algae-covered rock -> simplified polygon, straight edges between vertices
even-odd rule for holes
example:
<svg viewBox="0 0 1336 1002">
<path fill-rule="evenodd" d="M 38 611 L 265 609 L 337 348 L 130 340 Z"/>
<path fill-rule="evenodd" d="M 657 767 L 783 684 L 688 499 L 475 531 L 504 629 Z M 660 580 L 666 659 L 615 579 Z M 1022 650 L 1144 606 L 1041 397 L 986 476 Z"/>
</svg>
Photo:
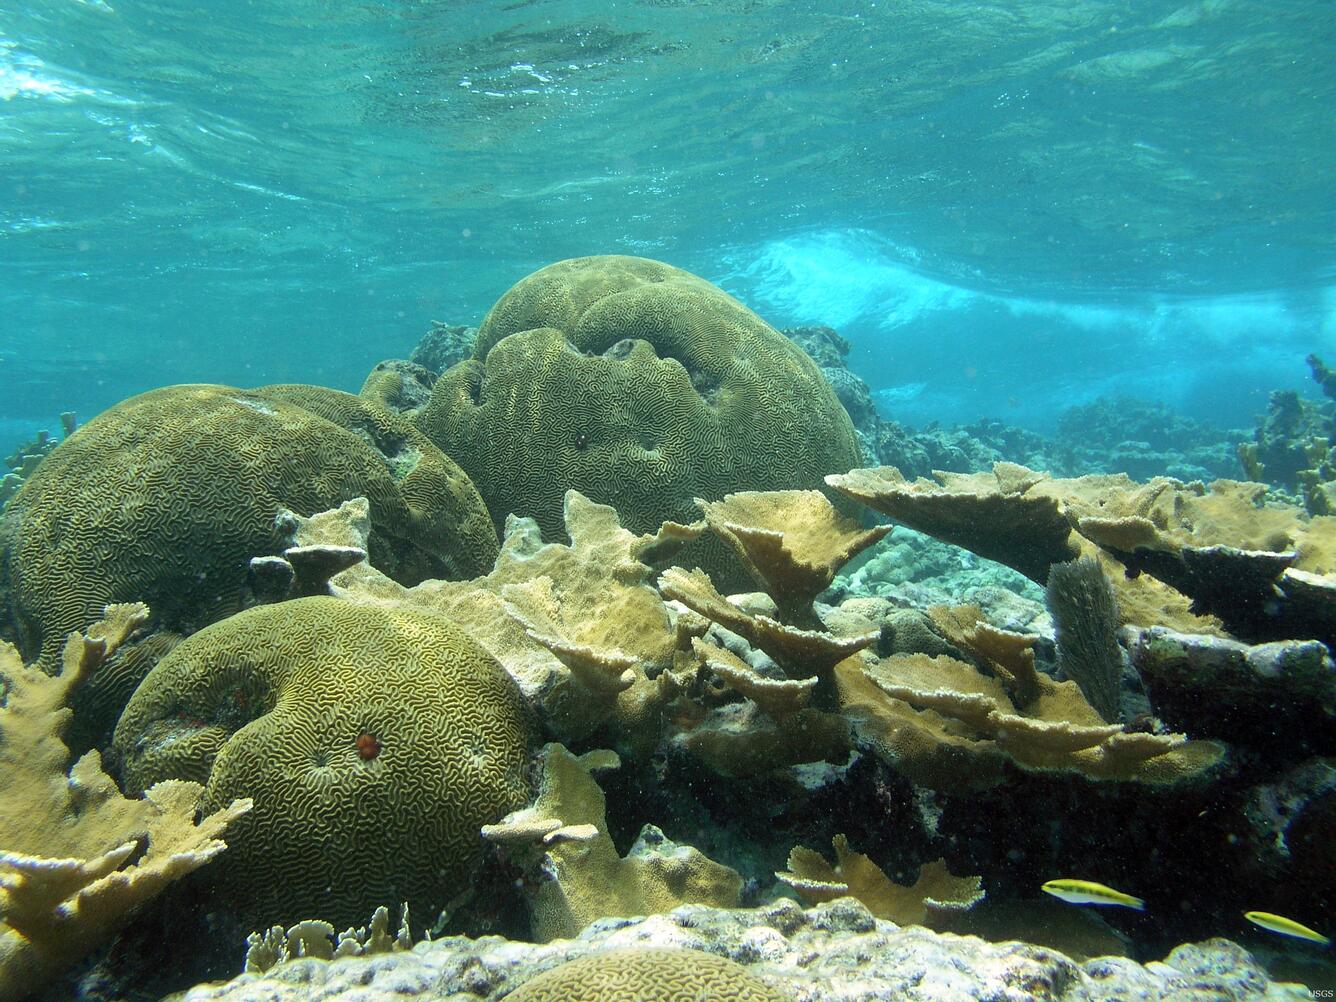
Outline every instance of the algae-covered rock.
<svg viewBox="0 0 1336 1002">
<path fill-rule="evenodd" d="M 633 257 L 605 256 L 565 260 L 524 278 L 496 303 L 481 327 L 472 358 L 444 372 L 416 421 L 428 436 L 465 468 L 478 486 L 499 528 L 509 513 L 535 518 L 545 534 L 560 534 L 562 497 L 569 488 L 616 507 L 628 529 L 650 532 L 665 520 L 690 521 L 696 514 L 693 498 L 715 499 L 738 490 L 822 487 L 822 475 L 856 466 L 859 454 L 851 422 L 816 365 L 798 348 L 745 307 L 708 282 L 668 265 Z M 703 550 L 707 565 L 724 566 L 721 547 Z"/>
<path fill-rule="evenodd" d="M 234 858 L 218 877 L 230 903 L 256 927 L 319 916 L 337 924 L 351 923 L 386 902 L 405 901 L 428 922 L 465 890 L 482 853 L 478 829 L 525 802 L 531 718 L 517 687 L 489 654 L 450 621 L 418 611 L 359 605 L 324 596 L 258 607 L 207 628 L 184 641 L 149 674 L 128 705 L 114 736 L 132 789 L 172 777 L 205 782 L 204 809 L 247 795 L 256 801 L 254 813 L 235 829 Z"/>
<path fill-rule="evenodd" d="M 359 495 L 370 498 L 372 530 L 369 546 L 372 563 L 410 584 L 427 576 L 468 575 L 489 566 L 497 551 L 475 492 L 460 470 L 402 420 L 380 413 L 355 397 L 313 387 L 246 391 L 215 385 L 179 385 L 130 398 L 95 418 L 52 451 L 9 504 L 2 524 L 3 578 L 11 627 L 23 655 L 52 663 L 66 634 L 96 620 L 107 603 L 142 600 L 151 605 L 159 626 L 187 633 L 240 609 L 250 557 L 274 552 L 279 541 L 273 520 L 282 507 L 312 514 Z"/>
<path fill-rule="evenodd" d="M 1251 646 L 1221 638 L 1178 633 L 1161 627 L 1145 629 L 1127 628 L 1124 633 L 1129 652 L 1157 715 L 1169 726 L 1242 744 L 1286 749 L 1293 758 L 1302 753 L 1331 754 L 1336 751 L 1336 666 L 1326 646 L 1318 641 L 1284 641 Z"/>
<path fill-rule="evenodd" d="M 571 961 L 629 949 L 695 950 L 732 960 L 781 997 L 816 1002 L 1022 1002 L 1307 1002 L 1313 997 L 1304 986 L 1275 983 L 1246 949 L 1220 938 L 1178 947 L 1160 961 L 1143 965 L 1127 958 L 1106 956 L 1079 963 L 1058 951 L 1006 938 L 998 943 L 877 920 L 859 903 L 846 899 L 804 910 L 787 898 L 760 909 L 727 909 L 687 906 L 665 915 L 597 923 L 573 939 L 535 945 L 499 939 L 450 937 L 403 952 L 328 961 L 313 959 L 292 961 L 262 978 L 243 976 L 223 985 L 200 985 L 185 996 L 191 1002 L 306 1002 L 315 994 L 324 1002 L 400 1002 L 419 999 L 467 999 L 485 1002 L 522 999 L 522 986 Z M 609 997 L 601 993 L 559 996 L 565 1002 L 598 1002 Z"/>
</svg>

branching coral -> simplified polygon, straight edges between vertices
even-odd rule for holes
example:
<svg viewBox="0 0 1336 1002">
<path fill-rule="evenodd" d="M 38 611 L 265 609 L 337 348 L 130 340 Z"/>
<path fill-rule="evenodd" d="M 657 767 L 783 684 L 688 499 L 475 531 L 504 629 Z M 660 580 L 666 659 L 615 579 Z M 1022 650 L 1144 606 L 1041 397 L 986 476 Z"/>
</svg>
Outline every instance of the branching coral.
<svg viewBox="0 0 1336 1002">
<path fill-rule="evenodd" d="M 691 632 L 673 616 L 649 581 L 651 567 L 703 532 L 703 525 L 664 524 L 656 533 L 637 535 L 622 527 L 615 511 L 572 490 L 566 494 L 563 512 L 570 543 L 543 543 L 533 520 L 511 518 L 496 564 L 486 575 L 462 582 L 426 581 L 413 588 L 401 587 L 363 561 L 331 579 L 330 590 L 337 596 L 357 602 L 414 608 L 446 616 L 467 629 L 507 670 L 554 734 L 570 741 L 585 737 L 606 720 L 636 728 L 671 695 L 673 669 L 690 651 Z M 356 547 L 363 544 L 366 532 L 365 502 L 353 501 L 338 510 L 295 520 L 290 541 L 301 546 Z"/>
<path fill-rule="evenodd" d="M 797 626 L 812 627 L 820 625 L 812 610 L 812 601 L 829 586 L 839 568 L 892 530 L 889 524 L 868 529 L 838 511 L 821 491 L 736 492 L 714 502 L 697 499 L 710 529 L 730 547 L 756 582 L 777 603 L 783 619 Z"/>
<path fill-rule="evenodd" d="M 1118 779 L 1160 784 L 1179 782 L 1201 774 L 1221 760 L 1224 748 L 1211 741 L 1188 741 L 1184 735 L 1157 735 L 1129 732 L 1119 725 L 1107 724 L 1087 702 L 1074 682 L 1055 682 L 1039 672 L 1034 676 L 1034 696 L 1021 703 L 1002 679 L 983 674 L 976 667 L 950 657 L 915 654 L 851 661 L 836 669 L 843 710 L 863 743 L 922 787 L 946 791 L 983 790 L 1003 782 L 1009 765 L 1027 771 L 1064 772 L 1100 779 Z"/>
<path fill-rule="evenodd" d="M 69 751 L 60 738 L 71 716 L 65 705 L 74 691 L 108 659 L 149 614 L 144 605 L 108 606 L 104 620 L 69 638 L 63 651 L 63 670 L 55 677 L 24 666 L 12 646 L 0 645 L 0 676 L 6 691 L 0 714 L 0 776 L 3 780 L 5 809 L 0 815 L 0 1001 L 9 1002 L 41 988 L 47 980 L 95 948 L 127 922 L 135 910 L 170 883 L 207 863 L 227 847 L 219 837 L 230 823 L 252 808 L 250 799 L 236 799 L 196 822 L 196 810 L 202 791 L 200 784 L 170 780 L 152 785 L 141 799 L 125 799 L 102 769 L 97 751 L 85 753 L 68 771 Z"/>
<path fill-rule="evenodd" d="M 1100 560 L 1112 581 L 1123 620 L 1134 625 L 1161 625 L 1191 633 L 1218 633 L 1222 627 L 1246 640 L 1336 638 L 1336 518 L 1310 517 L 1296 507 L 1267 504 L 1264 485 L 1218 480 L 1209 487 L 1159 477 L 1141 485 L 1122 475 L 1056 479 L 1010 464 L 998 463 L 992 473 L 964 475 L 937 473 L 938 484 L 923 479 L 910 484 L 893 468 L 858 470 L 826 478 L 828 485 L 919 530 L 1008 564 L 1043 584 L 1052 566 L 1085 555 Z"/>
<path fill-rule="evenodd" d="M 851 850 L 844 834 L 832 838 L 837 861 L 833 867 L 819 852 L 797 845 L 789 855 L 788 871 L 775 874 L 779 879 L 794 889 L 807 906 L 845 896 L 856 897 L 876 917 L 890 920 L 902 925 L 916 924 L 933 926 L 970 908 L 984 898 L 981 879 L 977 876 L 959 877 L 952 875 L 942 859 L 923 864 L 918 878 L 912 886 L 897 885 L 867 856 Z"/>
<path fill-rule="evenodd" d="M 390 933 L 388 908 L 382 905 L 375 910 L 369 925 L 355 928 L 351 927 L 336 936 L 334 926 L 324 920 L 306 920 L 287 927 L 273 926 L 263 932 L 253 932 L 248 936 L 244 968 L 246 973 L 264 973 L 285 962 L 303 957 L 330 959 L 405 951 L 413 946 L 408 904 L 403 904 L 397 931 Z"/>
<path fill-rule="evenodd" d="M 627 857 L 621 858 L 607 832 L 605 796 L 591 775 L 594 770 L 618 767 L 620 763 L 614 752 L 598 751 L 577 757 L 560 745 L 548 744 L 542 753 L 543 780 L 534 804 L 482 829 L 484 837 L 506 850 L 535 881 L 529 896 L 533 934 L 541 940 L 572 936 L 596 918 L 663 913 L 683 903 L 705 903 L 727 908 L 738 904 L 742 880 L 736 872 L 709 859 L 692 847 L 675 845 L 653 826 L 647 826 Z"/>
</svg>

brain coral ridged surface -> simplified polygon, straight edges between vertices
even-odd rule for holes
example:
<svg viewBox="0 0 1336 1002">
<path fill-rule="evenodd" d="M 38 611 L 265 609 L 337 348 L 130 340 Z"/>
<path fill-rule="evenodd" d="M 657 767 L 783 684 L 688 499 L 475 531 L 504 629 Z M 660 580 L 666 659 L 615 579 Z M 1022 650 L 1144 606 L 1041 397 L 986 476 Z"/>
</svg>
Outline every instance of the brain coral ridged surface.
<svg viewBox="0 0 1336 1002">
<path fill-rule="evenodd" d="M 98 416 L 55 449 L 11 501 L 0 526 L 0 586 L 5 588 L 11 629 L 25 657 L 53 660 L 66 635 L 95 621 L 109 602 L 146 601 L 159 625 L 186 633 L 238 610 L 249 558 L 281 547 L 273 522 L 281 507 L 312 515 L 360 494 L 371 500 L 371 560 L 411 584 L 424 575 L 471 574 L 490 566 L 497 544 L 479 540 L 482 506 L 463 474 L 422 437 L 387 427 L 382 433 L 370 408 L 356 419 L 377 430 L 370 434 L 348 419 L 341 424 L 317 413 L 316 402 L 330 403 L 332 391 L 317 392 L 299 405 L 278 397 L 216 385 L 181 385 L 137 395 Z M 380 451 L 394 442 L 401 443 L 393 454 Z"/>
<path fill-rule="evenodd" d="M 213 873 L 237 913 L 258 926 L 318 916 L 338 924 L 354 923 L 382 904 L 408 901 L 414 914 L 430 920 L 466 887 L 481 855 L 480 828 L 522 805 L 528 797 L 524 777 L 532 739 L 530 714 L 516 685 L 492 657 L 458 627 L 443 618 L 414 611 L 357 605 L 328 597 L 312 597 L 251 609 L 201 631 L 178 645 L 146 678 L 123 713 L 114 738 L 130 791 L 171 777 L 206 782 L 202 807 L 252 796 L 255 810 L 229 833 L 229 851 Z"/>
<path fill-rule="evenodd" d="M 402 582 L 411 584 L 427 578 L 467 578 L 490 571 L 499 552 L 498 541 L 486 507 L 471 479 L 452 459 L 441 452 L 411 422 L 374 405 L 357 395 L 308 384 L 275 384 L 252 391 L 271 400 L 279 400 L 302 407 L 363 438 L 384 458 L 393 476 L 397 495 L 370 496 L 374 524 L 378 506 L 383 514 L 393 513 L 393 518 L 382 517 L 372 538 L 371 563 Z"/>
<path fill-rule="evenodd" d="M 700 951 L 688 949 L 636 948 L 603 952 L 569 961 L 536 977 L 505 997 L 510 1002 L 689 1002 L 784 1002 L 787 996 L 769 987 L 735 962 Z"/>
<path fill-rule="evenodd" d="M 498 526 L 510 512 L 535 518 L 546 535 L 561 536 L 562 496 L 571 488 L 616 507 L 631 531 L 649 532 L 665 520 L 690 521 L 700 516 L 693 498 L 715 499 L 736 490 L 823 487 L 823 474 L 857 465 L 858 450 L 851 422 L 816 365 L 800 349 L 727 294 L 702 279 L 657 261 L 606 255 L 558 262 L 523 279 L 497 302 L 480 328 L 474 358 L 450 368 L 435 385 L 429 402 L 416 417 L 418 426 L 473 477 Z"/>
</svg>

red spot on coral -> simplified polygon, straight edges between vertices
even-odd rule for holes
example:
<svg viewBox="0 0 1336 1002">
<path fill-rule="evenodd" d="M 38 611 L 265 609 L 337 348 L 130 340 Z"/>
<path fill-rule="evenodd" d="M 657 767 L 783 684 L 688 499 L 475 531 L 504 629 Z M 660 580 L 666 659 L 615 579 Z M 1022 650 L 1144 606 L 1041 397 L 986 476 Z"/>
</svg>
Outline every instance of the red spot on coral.
<svg viewBox="0 0 1336 1002">
<path fill-rule="evenodd" d="M 376 758 L 382 750 L 382 743 L 372 734 L 363 730 L 354 741 L 359 756 L 365 760 L 370 760 Z"/>
</svg>

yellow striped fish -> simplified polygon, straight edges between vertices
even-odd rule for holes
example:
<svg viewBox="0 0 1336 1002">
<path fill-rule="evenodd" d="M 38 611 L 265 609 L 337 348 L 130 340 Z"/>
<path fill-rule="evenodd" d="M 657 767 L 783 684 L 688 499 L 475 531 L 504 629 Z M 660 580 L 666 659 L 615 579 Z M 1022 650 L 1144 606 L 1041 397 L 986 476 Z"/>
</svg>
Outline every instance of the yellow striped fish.
<svg viewBox="0 0 1336 1002">
<path fill-rule="evenodd" d="M 1145 909 L 1144 901 L 1097 882 L 1078 879 L 1056 879 L 1044 883 L 1041 888 L 1045 892 L 1069 903 L 1126 907 L 1141 911 Z"/>
<path fill-rule="evenodd" d="M 1244 914 L 1245 919 L 1257 926 L 1279 934 L 1306 940 L 1326 946 L 1332 942 L 1329 938 L 1302 924 L 1280 915 L 1262 911 L 1249 911 Z"/>
</svg>

